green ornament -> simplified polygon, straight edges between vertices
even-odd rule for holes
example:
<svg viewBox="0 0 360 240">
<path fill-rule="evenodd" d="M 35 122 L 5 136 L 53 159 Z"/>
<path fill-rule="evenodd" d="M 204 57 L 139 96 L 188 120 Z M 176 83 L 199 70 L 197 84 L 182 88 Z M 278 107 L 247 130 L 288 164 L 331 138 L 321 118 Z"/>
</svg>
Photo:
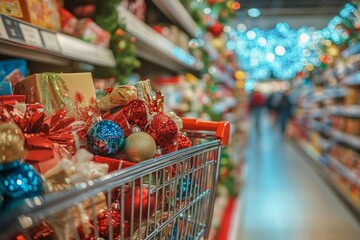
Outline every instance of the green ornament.
<svg viewBox="0 0 360 240">
<path fill-rule="evenodd" d="M 127 44 L 125 40 L 121 40 L 118 45 L 118 46 L 120 50 L 124 50 L 126 48 Z"/>
</svg>

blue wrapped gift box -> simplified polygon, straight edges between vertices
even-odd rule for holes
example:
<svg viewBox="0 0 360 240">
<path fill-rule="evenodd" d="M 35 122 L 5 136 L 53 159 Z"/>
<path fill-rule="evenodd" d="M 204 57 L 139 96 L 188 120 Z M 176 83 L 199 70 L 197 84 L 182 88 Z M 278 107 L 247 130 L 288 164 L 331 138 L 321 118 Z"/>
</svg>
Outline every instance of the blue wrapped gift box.
<svg viewBox="0 0 360 240">
<path fill-rule="evenodd" d="M 0 82 L 0 96 L 11 95 L 12 95 L 12 90 L 11 83 L 9 82 Z"/>
</svg>

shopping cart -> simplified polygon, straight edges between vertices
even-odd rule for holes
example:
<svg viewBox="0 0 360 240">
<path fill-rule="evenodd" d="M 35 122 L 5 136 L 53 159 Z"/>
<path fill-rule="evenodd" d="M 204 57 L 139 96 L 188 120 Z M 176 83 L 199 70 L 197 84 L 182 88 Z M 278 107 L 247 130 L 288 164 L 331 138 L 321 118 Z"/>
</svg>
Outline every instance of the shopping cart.
<svg viewBox="0 0 360 240">
<path fill-rule="evenodd" d="M 0 215 L 0 239 L 172 239 L 207 239 L 209 234 L 213 211 L 218 174 L 221 147 L 228 144 L 230 125 L 226 122 L 212 122 L 193 119 L 183 119 L 183 129 L 196 145 L 114 172 L 95 180 L 82 183 L 68 191 L 27 199 L 16 209 Z"/>
</svg>

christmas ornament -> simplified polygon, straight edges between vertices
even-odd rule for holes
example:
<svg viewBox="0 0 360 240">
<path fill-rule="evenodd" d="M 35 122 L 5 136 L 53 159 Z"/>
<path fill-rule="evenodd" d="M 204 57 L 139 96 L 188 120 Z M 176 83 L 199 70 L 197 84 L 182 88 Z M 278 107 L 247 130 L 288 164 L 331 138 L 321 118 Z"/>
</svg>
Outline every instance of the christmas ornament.
<svg viewBox="0 0 360 240">
<path fill-rule="evenodd" d="M 188 178 L 188 176 L 184 176 L 183 178 L 179 180 L 177 187 L 177 191 L 176 196 L 179 200 L 181 195 L 181 199 L 184 200 L 184 198 L 191 195 L 190 190 L 191 192 L 191 173 Z"/>
<path fill-rule="evenodd" d="M 156 144 L 152 137 L 148 134 L 144 132 L 135 132 L 130 135 L 125 141 L 124 151 L 126 156 L 127 160 L 134 162 L 140 162 L 153 158 L 156 152 Z"/>
<path fill-rule="evenodd" d="M 122 110 L 130 125 L 134 125 L 139 126 L 141 130 L 145 130 L 148 124 L 149 112 L 148 106 L 147 105 L 144 101 L 140 100 L 134 100 L 127 104 Z"/>
<path fill-rule="evenodd" d="M 22 159 L 25 153 L 24 146 L 24 137 L 21 130 L 16 124 L 10 123 L 1 123 L 0 126 L 0 164 L 9 163 L 19 159 Z"/>
<path fill-rule="evenodd" d="M 33 168 L 32 166 L 25 163 L 19 163 L 16 167 L 1 171 L 0 174 L 0 185 L 2 185 L 4 189 L 4 193 L 5 203 L 9 204 L 16 200 L 23 199 L 35 196 L 41 195 L 43 191 L 43 182 L 41 178 L 38 174 Z"/>
<path fill-rule="evenodd" d="M 178 149 L 178 150 L 190 147 L 192 146 L 192 144 L 191 140 L 187 137 L 186 133 L 178 133 L 177 141 Z"/>
<path fill-rule="evenodd" d="M 134 221 L 138 221 L 140 217 L 140 211 L 141 213 L 141 218 L 147 218 L 148 212 L 149 209 L 150 213 L 150 217 L 154 213 L 156 204 L 156 201 L 155 194 L 151 194 L 150 197 L 150 201 L 148 201 L 149 189 L 144 185 L 142 190 L 138 187 L 134 189 L 134 195 L 131 190 L 128 192 L 124 198 L 124 210 L 125 216 L 124 216 L 126 220 L 131 221 L 132 207 L 132 201 L 134 205 L 133 215 Z M 140 210 L 140 201 L 142 203 L 142 207 Z M 141 197 L 143 198 L 140 198 L 140 194 L 141 192 Z"/>
<path fill-rule="evenodd" d="M 217 21 L 215 21 L 212 25 L 208 27 L 208 31 L 215 37 L 219 37 L 222 34 L 223 30 L 223 25 Z"/>
<path fill-rule="evenodd" d="M 111 156 L 116 154 L 120 152 L 123 148 L 125 140 L 124 138 L 124 134 L 122 130 L 119 125 L 114 122 L 110 120 L 105 120 L 97 123 L 92 126 L 87 135 L 87 146 L 89 150 L 93 153 L 98 155 Z"/>
<path fill-rule="evenodd" d="M 153 118 L 150 125 L 150 129 L 149 133 L 154 139 L 157 145 L 158 145 L 162 148 L 164 148 L 170 145 L 175 142 L 177 135 L 178 130 L 177 127 L 176 123 L 168 116 L 163 113 L 157 113 Z"/>
<path fill-rule="evenodd" d="M 114 239 L 120 236 L 121 232 L 120 223 L 121 225 L 121 219 L 120 212 L 118 209 L 112 208 L 108 211 L 106 211 L 97 216 L 97 222 L 99 234 L 100 237 L 107 238 L 109 237 L 109 224 L 111 221 L 113 232 Z"/>
</svg>

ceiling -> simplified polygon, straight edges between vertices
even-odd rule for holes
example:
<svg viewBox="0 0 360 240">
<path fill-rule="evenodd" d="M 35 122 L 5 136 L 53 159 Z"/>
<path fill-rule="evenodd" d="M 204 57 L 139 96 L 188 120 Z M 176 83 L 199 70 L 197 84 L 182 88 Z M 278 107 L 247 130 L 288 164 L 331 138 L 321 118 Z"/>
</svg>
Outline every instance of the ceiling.
<svg viewBox="0 0 360 240">
<path fill-rule="evenodd" d="M 237 12 L 238 17 L 235 22 L 247 24 L 248 29 L 256 27 L 263 29 L 269 29 L 274 27 L 279 22 L 287 22 L 292 28 L 298 28 L 305 25 L 310 27 L 314 27 L 318 29 L 324 28 L 332 17 L 338 14 L 342 7 L 349 1 L 345 0 L 236 0 L 241 4 L 241 8 Z M 261 16 L 257 18 L 249 18 L 246 11 L 251 8 L 258 8 L 261 12 Z"/>
</svg>

